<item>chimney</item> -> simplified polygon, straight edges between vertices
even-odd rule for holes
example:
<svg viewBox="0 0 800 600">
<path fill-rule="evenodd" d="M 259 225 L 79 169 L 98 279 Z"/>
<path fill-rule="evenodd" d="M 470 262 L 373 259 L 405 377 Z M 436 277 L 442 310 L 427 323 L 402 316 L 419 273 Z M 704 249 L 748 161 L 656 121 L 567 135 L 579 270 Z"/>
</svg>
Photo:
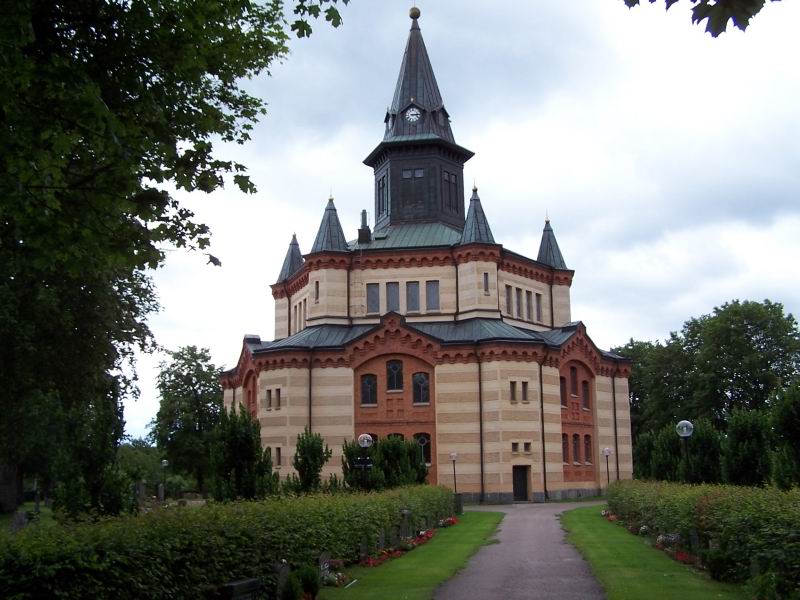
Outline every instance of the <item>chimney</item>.
<svg viewBox="0 0 800 600">
<path fill-rule="evenodd" d="M 362 210 L 361 215 L 361 226 L 358 230 L 358 244 L 367 244 L 371 242 L 371 231 L 367 223 L 367 210 Z"/>
</svg>

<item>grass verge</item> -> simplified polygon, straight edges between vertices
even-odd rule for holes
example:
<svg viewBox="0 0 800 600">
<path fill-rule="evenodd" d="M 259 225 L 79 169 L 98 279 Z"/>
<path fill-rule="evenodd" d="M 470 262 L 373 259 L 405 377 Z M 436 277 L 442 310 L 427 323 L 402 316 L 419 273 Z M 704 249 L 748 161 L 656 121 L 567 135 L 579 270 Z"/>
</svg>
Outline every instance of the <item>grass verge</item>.
<svg viewBox="0 0 800 600">
<path fill-rule="evenodd" d="M 622 527 L 600 517 L 600 507 L 595 506 L 571 510 L 562 514 L 561 521 L 568 534 L 567 538 L 579 551 L 590 564 L 593 572 L 607 593 L 609 600 L 746 600 L 748 596 L 741 587 L 717 582 L 685 565 L 676 562 L 662 552 L 648 545 L 644 539 L 629 533 Z"/>
<path fill-rule="evenodd" d="M 503 512 L 464 512 L 456 526 L 439 530 L 430 542 L 402 556 L 377 567 L 354 567 L 347 569 L 356 583 L 347 588 L 323 588 L 320 597 L 324 600 L 355 600 L 381 598 L 390 598 L 400 600 L 430 600 L 436 587 L 453 576 L 484 543 L 487 538 L 492 534 L 503 517 Z"/>
</svg>

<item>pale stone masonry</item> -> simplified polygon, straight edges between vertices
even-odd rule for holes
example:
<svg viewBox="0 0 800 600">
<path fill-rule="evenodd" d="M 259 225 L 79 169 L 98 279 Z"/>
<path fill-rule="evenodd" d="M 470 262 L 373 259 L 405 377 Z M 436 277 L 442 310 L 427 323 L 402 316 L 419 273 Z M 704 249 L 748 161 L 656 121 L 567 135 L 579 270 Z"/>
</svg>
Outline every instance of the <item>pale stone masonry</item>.
<svg viewBox="0 0 800 600">
<path fill-rule="evenodd" d="M 323 436 L 334 453 L 323 475 L 341 474 L 342 443 L 366 432 L 379 437 L 397 435 L 417 442 L 429 465 L 429 482 L 454 488 L 451 455 L 456 454 L 457 487 L 471 501 L 506 502 L 595 494 L 613 480 L 633 477 L 628 388 L 630 361 L 595 347 L 581 322 L 572 320 L 570 294 L 574 272 L 567 268 L 550 222 L 546 220 L 536 260 L 517 254 L 495 241 L 476 187 L 465 208 L 463 165 L 474 154 L 456 143 L 419 29 L 416 11 L 394 96 L 386 117 L 384 138 L 365 160 L 375 176 L 375 231 L 371 231 L 364 211 L 361 228 L 347 242 L 332 198 L 328 201 L 312 250 L 303 256 L 297 239 L 293 237 L 277 282 L 271 286 L 275 307 L 274 342 L 246 335 L 237 365 L 223 374 L 224 404 L 245 408 L 260 422 L 262 444 L 270 450 L 281 478 L 290 475 L 297 436 L 306 427 Z M 606 470 L 605 449 L 610 453 Z"/>
</svg>

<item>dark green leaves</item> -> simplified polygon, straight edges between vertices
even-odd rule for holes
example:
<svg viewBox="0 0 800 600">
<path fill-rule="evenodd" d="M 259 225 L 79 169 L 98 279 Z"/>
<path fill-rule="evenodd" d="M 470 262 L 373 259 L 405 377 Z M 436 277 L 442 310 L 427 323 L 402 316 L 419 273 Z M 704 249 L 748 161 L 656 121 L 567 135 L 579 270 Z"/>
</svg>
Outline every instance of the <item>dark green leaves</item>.
<svg viewBox="0 0 800 600">
<path fill-rule="evenodd" d="M 764 6 L 766 0 L 690 0 L 695 5 L 692 9 L 692 21 L 697 24 L 706 20 L 706 30 L 715 38 L 727 30 L 728 21 L 733 21 L 734 25 L 743 31 L 747 28 L 752 17 L 759 13 Z M 641 0 L 623 0 L 628 7 L 637 6 Z M 667 10 L 679 0 L 664 0 Z M 648 0 L 653 3 L 659 0 Z M 769 0 L 774 2 L 780 0 Z"/>
</svg>

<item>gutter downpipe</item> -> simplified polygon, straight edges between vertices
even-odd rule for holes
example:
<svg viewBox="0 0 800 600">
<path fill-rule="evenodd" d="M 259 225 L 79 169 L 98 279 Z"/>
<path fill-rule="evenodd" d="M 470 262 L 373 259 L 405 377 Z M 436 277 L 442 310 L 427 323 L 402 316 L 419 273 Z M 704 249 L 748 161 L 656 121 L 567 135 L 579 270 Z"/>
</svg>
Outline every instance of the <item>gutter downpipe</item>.
<svg viewBox="0 0 800 600">
<path fill-rule="evenodd" d="M 615 368 L 612 374 L 612 398 L 614 430 L 615 461 L 616 473 L 616 480 L 619 481 L 619 463 L 618 440 L 617 408 L 616 403 L 616 376 L 618 365 L 618 361 L 614 359 Z"/>
<path fill-rule="evenodd" d="M 478 390 L 479 412 L 479 433 L 480 455 L 480 504 L 484 503 L 485 499 L 484 456 L 484 439 L 483 406 L 482 381 L 482 365 L 478 349 L 479 342 L 476 339 L 474 345 L 478 370 Z"/>
<path fill-rule="evenodd" d="M 541 362 L 538 363 L 539 371 L 539 384 L 540 406 L 541 437 L 543 476 L 543 486 L 545 501 L 549 500 L 549 495 L 547 487 L 547 470 L 545 443 L 545 427 L 543 409 L 543 363 L 545 359 L 545 355 L 543 355 Z"/>
<path fill-rule="evenodd" d="M 308 383 L 308 428 L 310 434 L 312 431 L 312 378 L 313 356 L 314 348 L 312 345 L 309 349 Z"/>
</svg>

